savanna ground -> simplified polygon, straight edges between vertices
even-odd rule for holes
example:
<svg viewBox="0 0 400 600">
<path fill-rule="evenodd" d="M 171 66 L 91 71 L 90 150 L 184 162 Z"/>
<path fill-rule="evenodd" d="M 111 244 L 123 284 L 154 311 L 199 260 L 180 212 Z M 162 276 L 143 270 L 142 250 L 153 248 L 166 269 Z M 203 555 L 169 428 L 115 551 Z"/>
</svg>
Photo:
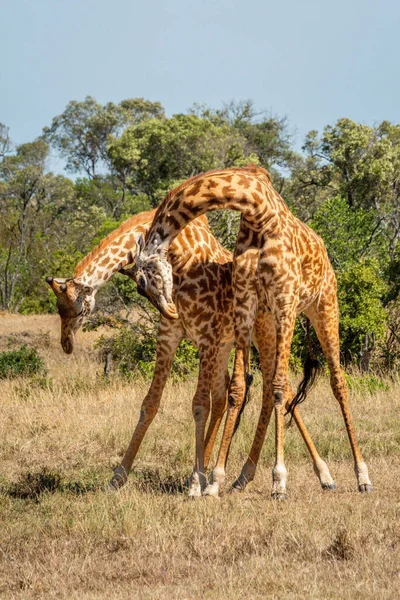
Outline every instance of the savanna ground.
<svg viewBox="0 0 400 600">
<path fill-rule="evenodd" d="M 366 389 L 351 392 L 351 402 L 360 442 L 376 490 L 371 495 L 358 494 L 348 442 L 339 409 L 324 378 L 301 409 L 321 455 L 326 459 L 339 489 L 335 492 L 322 492 L 301 439 L 294 426 L 287 430 L 286 443 L 289 500 L 278 504 L 270 499 L 271 471 L 273 460 L 273 433 L 271 427 L 255 480 L 242 495 L 223 495 L 219 501 L 203 499 L 188 502 L 181 485 L 191 469 L 194 452 L 194 429 L 191 416 L 191 400 L 196 381 L 168 384 L 159 413 L 145 438 L 127 486 L 117 493 L 103 491 L 128 443 L 148 384 L 140 380 L 130 384 L 115 376 L 106 384 L 91 344 L 99 333 L 79 333 L 76 353 L 68 357 L 62 353 L 59 343 L 59 324 L 57 316 L 20 317 L 0 314 L 0 351 L 24 343 L 36 345 L 48 368 L 47 379 L 1 381 L 0 560 L 0 595 L 5 598 L 125 599 L 130 598 L 398 598 L 400 586 L 400 468 L 399 381 L 372 394 Z M 256 381 L 251 400 L 233 444 L 228 470 L 228 483 L 234 480 L 247 456 L 259 409 L 261 386 Z"/>
</svg>

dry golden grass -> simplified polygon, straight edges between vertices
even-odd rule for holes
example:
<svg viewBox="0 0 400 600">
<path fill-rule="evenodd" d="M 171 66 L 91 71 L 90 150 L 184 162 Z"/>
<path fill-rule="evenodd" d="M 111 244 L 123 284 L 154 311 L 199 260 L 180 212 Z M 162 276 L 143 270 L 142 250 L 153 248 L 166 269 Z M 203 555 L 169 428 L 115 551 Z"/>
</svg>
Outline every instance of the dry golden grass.
<svg viewBox="0 0 400 600">
<path fill-rule="evenodd" d="M 280 598 L 398 598 L 400 586 L 400 469 L 399 384 L 391 384 L 389 391 L 352 393 L 352 407 L 361 444 L 376 491 L 363 497 L 357 491 L 350 452 L 340 413 L 326 382 L 322 380 L 301 410 L 306 422 L 339 487 L 336 492 L 322 492 L 297 430 L 291 426 L 286 437 L 289 501 L 280 504 L 270 500 L 271 468 L 273 460 L 273 434 L 270 430 L 255 481 L 242 495 L 224 495 L 220 501 L 202 499 L 189 503 L 181 491 L 184 478 L 189 473 L 194 454 L 193 428 L 190 403 L 196 382 L 168 385 L 161 409 L 145 439 L 127 486 L 116 494 L 102 491 L 128 443 L 147 384 L 139 381 L 131 385 L 117 378 L 105 384 L 91 347 L 97 333 L 79 334 L 76 354 L 69 357 L 61 353 L 58 316 L 19 317 L 0 314 L 0 350 L 24 342 L 36 344 L 49 369 L 48 379 L 31 382 L 18 380 L 1 382 L 0 479 L 0 596 L 6 598 L 126 599 L 131 598 Z M 232 449 L 228 472 L 228 483 L 237 475 L 247 454 L 257 418 L 261 388 L 256 384 Z"/>
</svg>

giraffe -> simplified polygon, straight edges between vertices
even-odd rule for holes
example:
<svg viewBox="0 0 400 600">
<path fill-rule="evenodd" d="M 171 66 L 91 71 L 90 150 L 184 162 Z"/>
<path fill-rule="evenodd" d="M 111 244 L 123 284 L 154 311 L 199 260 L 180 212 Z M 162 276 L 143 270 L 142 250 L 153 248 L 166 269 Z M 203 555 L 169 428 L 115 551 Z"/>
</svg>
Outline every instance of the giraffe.
<svg viewBox="0 0 400 600">
<path fill-rule="evenodd" d="M 226 408 L 229 379 L 227 368 L 228 359 L 234 341 L 232 279 L 232 254 L 220 245 L 211 233 L 205 215 L 190 223 L 171 245 L 169 252 L 174 281 L 174 299 L 179 307 L 180 317 L 177 321 L 161 316 L 157 341 L 157 351 L 155 372 L 149 391 L 143 401 L 138 422 L 127 450 L 110 483 L 113 488 L 121 487 L 125 482 L 144 436 L 158 410 L 163 390 L 169 374 L 174 354 L 181 340 L 185 337 L 191 340 L 200 348 L 199 384 L 193 402 L 193 413 L 198 412 L 199 400 L 211 394 L 212 402 L 211 415 L 204 443 L 197 435 L 196 464 L 201 464 L 201 475 L 208 463 L 219 427 Z M 96 292 L 118 271 L 136 280 L 140 292 L 143 284 L 137 277 L 135 268 L 128 268 L 136 251 L 136 239 L 139 234 L 147 234 L 156 211 L 139 214 L 129 219 L 107 237 L 77 265 L 72 279 L 45 278 L 57 296 L 57 305 L 61 320 L 61 344 L 64 351 L 69 354 L 73 351 L 75 344 L 75 335 L 85 319 L 94 308 Z M 324 461 L 320 457 L 296 408 L 294 418 L 313 460 L 315 471 L 324 489 L 335 489 L 335 484 Z M 269 344 L 263 349 L 269 333 L 265 330 L 265 320 L 258 319 L 255 329 L 255 341 L 260 340 L 261 363 L 264 364 L 270 348 Z M 205 485 L 195 469 L 190 481 L 189 495 L 198 496 Z M 204 302 L 204 294 L 208 295 L 207 307 Z"/>
<path fill-rule="evenodd" d="M 136 257 L 137 273 L 141 279 L 147 295 L 165 316 L 174 319 L 179 317 L 178 309 L 171 299 L 171 266 L 168 261 L 168 250 L 176 235 L 195 218 L 210 210 L 231 209 L 242 212 L 241 225 L 235 253 L 233 278 L 235 335 L 236 348 L 234 372 L 229 390 L 230 402 L 221 447 L 229 448 L 234 422 L 244 397 L 244 374 L 249 354 L 251 332 L 257 319 L 257 310 L 260 303 L 266 306 L 267 320 L 271 319 L 275 330 L 274 356 L 263 371 L 264 382 L 263 403 L 251 451 L 239 477 L 233 485 L 234 489 L 242 489 L 252 480 L 271 414 L 275 412 L 275 462 L 272 472 L 272 498 L 287 499 L 286 485 L 287 473 L 284 461 L 284 412 L 288 391 L 288 363 L 295 321 L 298 314 L 304 313 L 314 326 L 330 370 L 331 388 L 340 405 L 353 454 L 355 471 L 360 492 L 369 492 L 373 490 L 368 474 L 368 470 L 358 446 L 349 406 L 347 384 L 340 367 L 336 279 L 322 240 L 317 234 L 293 215 L 281 197 L 274 189 L 267 171 L 254 165 L 245 167 L 217 170 L 198 175 L 186 181 L 169 193 L 159 207 L 145 242 L 139 245 Z M 220 478 L 225 476 L 219 458 L 206 493 L 218 494 Z M 290 405 L 292 410 L 300 398 L 296 397 Z M 202 408 L 207 414 L 207 405 Z"/>
</svg>

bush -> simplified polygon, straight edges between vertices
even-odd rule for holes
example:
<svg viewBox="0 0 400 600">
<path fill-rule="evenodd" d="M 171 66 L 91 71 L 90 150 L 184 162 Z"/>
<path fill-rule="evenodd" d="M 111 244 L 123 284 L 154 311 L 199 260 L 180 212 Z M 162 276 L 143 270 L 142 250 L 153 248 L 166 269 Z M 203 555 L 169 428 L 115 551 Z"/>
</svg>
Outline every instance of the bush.
<svg viewBox="0 0 400 600">
<path fill-rule="evenodd" d="M 359 355 L 362 343 L 366 334 L 374 334 L 377 341 L 385 336 L 387 314 L 382 304 L 382 298 L 387 286 L 379 274 L 379 268 L 376 261 L 370 260 L 353 265 L 338 276 L 338 294 L 340 313 L 340 331 L 341 349 L 344 354 L 346 361 Z"/>
<path fill-rule="evenodd" d="M 44 374 L 46 371 L 45 365 L 35 348 L 28 348 L 25 344 L 17 350 L 1 352 L 0 355 L 0 379 L 13 378 L 20 376 L 31 376 L 37 374 Z"/>
<path fill-rule="evenodd" d="M 110 353 L 114 362 L 118 367 L 119 373 L 125 377 L 133 377 L 139 374 L 148 379 L 153 378 L 156 361 L 156 344 L 157 338 L 156 331 L 150 326 L 137 323 L 130 324 L 122 329 L 112 338 L 101 336 L 96 343 L 96 347 L 100 348 L 102 357 Z M 171 372 L 176 379 L 182 379 L 196 372 L 198 364 L 198 350 L 188 340 L 183 340 L 178 348 L 173 361 Z"/>
</svg>

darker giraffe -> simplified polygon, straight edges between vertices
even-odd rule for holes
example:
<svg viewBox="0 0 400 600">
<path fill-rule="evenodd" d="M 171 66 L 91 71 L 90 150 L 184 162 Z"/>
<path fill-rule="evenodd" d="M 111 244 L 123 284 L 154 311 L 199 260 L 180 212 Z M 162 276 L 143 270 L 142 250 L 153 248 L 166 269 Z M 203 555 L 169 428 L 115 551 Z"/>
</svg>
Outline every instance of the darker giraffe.
<svg viewBox="0 0 400 600">
<path fill-rule="evenodd" d="M 230 387 L 231 405 L 228 412 L 222 444 L 229 445 L 235 420 L 244 397 L 244 374 L 248 360 L 251 335 L 260 303 L 267 307 L 266 320 L 272 324 L 275 331 L 276 349 L 263 371 L 264 383 L 263 405 L 250 456 L 233 487 L 241 489 L 252 479 L 271 414 L 275 411 L 276 425 L 276 452 L 273 480 L 272 497 L 286 498 L 286 469 L 284 463 L 284 409 L 288 386 L 287 374 L 290 350 L 296 316 L 303 311 L 313 324 L 330 368 L 332 390 L 341 407 L 353 454 L 359 490 L 366 493 L 372 490 L 367 468 L 359 450 L 349 408 L 347 384 L 340 368 L 336 279 L 321 238 L 292 214 L 278 193 L 274 190 L 268 173 L 263 169 L 250 165 L 246 167 L 212 171 L 193 177 L 170 192 L 158 209 L 143 250 L 137 254 L 136 264 L 147 293 L 165 317 L 178 318 L 178 310 L 171 301 L 171 267 L 167 259 L 169 246 L 182 229 L 195 218 L 210 210 L 231 209 L 242 212 L 241 227 L 235 252 L 233 278 L 236 352 L 234 373 Z M 217 493 L 221 466 L 219 460 L 208 493 Z"/>
</svg>

